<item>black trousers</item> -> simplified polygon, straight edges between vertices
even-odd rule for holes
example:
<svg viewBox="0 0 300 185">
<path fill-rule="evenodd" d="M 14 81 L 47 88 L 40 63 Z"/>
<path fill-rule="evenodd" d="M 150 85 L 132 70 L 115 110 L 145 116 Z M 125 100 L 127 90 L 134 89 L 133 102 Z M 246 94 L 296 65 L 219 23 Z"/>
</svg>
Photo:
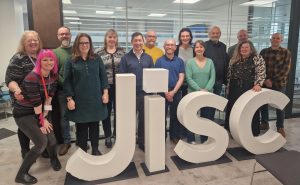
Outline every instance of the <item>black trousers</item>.
<svg viewBox="0 0 300 185">
<path fill-rule="evenodd" d="M 104 120 L 102 121 L 103 127 L 105 138 L 106 138 L 112 135 L 111 126 L 111 113 L 113 108 L 114 110 L 114 121 L 113 119 L 114 127 L 113 134 L 115 137 L 116 133 L 116 113 L 115 109 L 116 105 L 115 98 L 115 84 L 110 84 L 110 88 L 108 89 L 109 97 L 109 101 L 107 105 L 108 111 L 108 117 Z"/>
<path fill-rule="evenodd" d="M 138 144 L 140 145 L 144 145 L 144 132 L 145 134 L 144 129 L 144 97 L 145 95 L 143 94 L 141 95 L 137 95 L 136 100 L 136 106 L 138 114 Z"/>
<path fill-rule="evenodd" d="M 242 94 L 251 89 L 252 89 L 254 83 L 252 82 L 243 81 L 242 83 L 238 80 L 231 80 L 230 82 L 228 98 L 228 103 L 226 108 L 225 125 L 224 124 L 225 129 L 230 130 L 229 125 L 229 117 L 233 106 L 236 101 Z M 252 120 L 252 124 L 251 129 L 252 127 L 252 132 L 253 136 L 258 136 L 260 132 L 260 127 L 259 129 L 260 121 L 259 110 L 257 110 L 254 115 Z"/>
<path fill-rule="evenodd" d="M 90 122 L 86 123 L 76 123 L 77 139 L 77 143 L 80 148 L 85 151 L 87 151 L 87 145 L 88 137 L 90 138 L 92 149 L 98 149 L 99 141 L 99 122 Z"/>
</svg>

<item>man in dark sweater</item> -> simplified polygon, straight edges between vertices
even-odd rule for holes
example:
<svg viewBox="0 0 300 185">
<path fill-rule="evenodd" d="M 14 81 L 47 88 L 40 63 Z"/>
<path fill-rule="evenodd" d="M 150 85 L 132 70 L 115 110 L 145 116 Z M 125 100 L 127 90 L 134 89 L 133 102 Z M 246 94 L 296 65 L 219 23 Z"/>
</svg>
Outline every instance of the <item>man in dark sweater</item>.
<svg viewBox="0 0 300 185">
<path fill-rule="evenodd" d="M 144 150 L 144 96 L 147 94 L 143 91 L 142 87 L 143 81 L 143 69 L 146 68 L 153 68 L 153 62 L 151 56 L 150 56 L 144 52 L 142 48 L 143 48 L 144 42 L 143 36 L 140 32 L 136 32 L 132 34 L 131 43 L 133 48 L 126 54 L 121 58 L 120 67 L 119 73 L 133 73 L 136 77 L 136 106 L 138 114 L 138 143 L 139 147 L 143 152 Z"/>
<path fill-rule="evenodd" d="M 212 59 L 214 63 L 215 67 L 216 75 L 216 79 L 215 84 L 213 88 L 213 93 L 219 95 L 221 94 L 223 84 L 226 84 L 226 79 L 228 68 L 229 58 L 227 53 L 226 52 L 226 45 L 223 43 L 219 41 L 221 35 L 221 31 L 219 27 L 218 26 L 214 26 L 209 30 L 208 37 L 209 35 L 209 40 L 205 42 L 206 46 L 206 49 L 204 55 L 208 58 Z M 212 112 L 211 118 L 212 117 L 214 117 L 215 113 L 215 108 Z"/>
</svg>

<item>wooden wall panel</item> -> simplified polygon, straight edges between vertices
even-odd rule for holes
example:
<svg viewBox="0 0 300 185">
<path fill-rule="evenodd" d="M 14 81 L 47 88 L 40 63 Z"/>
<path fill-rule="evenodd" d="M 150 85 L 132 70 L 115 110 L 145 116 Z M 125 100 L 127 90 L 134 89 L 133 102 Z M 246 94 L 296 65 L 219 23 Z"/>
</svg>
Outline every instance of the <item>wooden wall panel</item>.
<svg viewBox="0 0 300 185">
<path fill-rule="evenodd" d="M 55 48 L 59 46 L 59 42 L 57 39 L 57 29 L 63 25 L 62 3 L 61 0 L 27 0 L 29 27 L 30 30 L 34 30 L 38 32 L 42 40 L 44 48 Z"/>
</svg>

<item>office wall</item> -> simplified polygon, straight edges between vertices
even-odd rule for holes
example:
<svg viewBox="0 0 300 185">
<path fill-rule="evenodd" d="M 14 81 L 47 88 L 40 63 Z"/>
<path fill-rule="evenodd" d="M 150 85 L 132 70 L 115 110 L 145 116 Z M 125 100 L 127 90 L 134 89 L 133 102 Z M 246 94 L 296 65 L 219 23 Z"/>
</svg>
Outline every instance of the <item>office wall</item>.
<svg viewBox="0 0 300 185">
<path fill-rule="evenodd" d="M 0 32 L 1 37 L 0 52 L 1 50 L 0 59 L 0 83 L 4 82 L 6 69 L 10 59 L 12 56 L 16 51 L 19 39 L 24 30 L 23 16 L 23 12 L 21 3 L 19 1 L 15 0 L 1 0 L 0 3 L 0 23 L 1 27 Z"/>
</svg>

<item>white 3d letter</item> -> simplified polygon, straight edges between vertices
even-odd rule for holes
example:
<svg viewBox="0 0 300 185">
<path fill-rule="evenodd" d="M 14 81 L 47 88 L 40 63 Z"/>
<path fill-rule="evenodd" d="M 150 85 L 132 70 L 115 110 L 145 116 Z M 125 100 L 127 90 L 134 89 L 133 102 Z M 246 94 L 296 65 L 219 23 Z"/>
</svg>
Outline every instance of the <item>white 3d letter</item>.
<svg viewBox="0 0 300 185">
<path fill-rule="evenodd" d="M 238 98 L 233 107 L 230 116 L 230 128 L 233 138 L 247 150 L 254 154 L 262 154 L 274 152 L 281 148 L 286 142 L 285 138 L 284 138 L 278 133 L 270 129 L 263 135 L 256 137 L 253 136 L 251 128 L 252 119 L 254 114 L 258 108 L 265 104 L 271 105 L 271 106 L 282 110 L 286 105 L 289 101 L 289 98 L 281 92 L 271 90 L 263 88 L 261 92 L 255 92 L 251 90 L 248 91 Z"/>
<path fill-rule="evenodd" d="M 69 159 L 66 166 L 66 171 L 75 177 L 88 181 L 96 180 L 101 179 L 113 177 L 121 173 L 128 165 L 132 159 L 135 149 L 136 118 L 136 82 L 135 75 L 131 74 L 116 74 L 116 125 L 117 129 L 116 136 L 116 142 L 112 150 L 108 153 L 104 155 L 100 156 L 93 156 L 85 152 L 79 148 Z"/>
<path fill-rule="evenodd" d="M 165 170 L 165 99 L 158 95 L 147 95 L 144 100 L 145 102 L 145 163 L 150 173 L 158 171 Z M 143 90 L 148 93 L 168 92 L 168 70 L 164 69 L 159 69 L 144 69 L 143 74 Z"/>
<path fill-rule="evenodd" d="M 203 107 L 211 107 L 216 108 L 220 110 L 224 109 L 227 103 L 227 99 L 213 94 L 208 92 L 198 91 L 186 95 L 179 103 L 177 111 L 177 115 L 179 120 L 187 129 L 196 134 L 209 136 L 208 141 L 203 144 L 194 145 L 183 142 L 185 141 L 180 140 L 174 149 L 177 155 L 181 158 L 189 162 L 195 163 L 199 163 L 212 161 L 216 160 L 222 156 L 225 152 L 229 142 L 229 137 L 225 129 L 224 129 L 216 123 L 210 120 L 196 116 L 199 109 Z"/>
</svg>

